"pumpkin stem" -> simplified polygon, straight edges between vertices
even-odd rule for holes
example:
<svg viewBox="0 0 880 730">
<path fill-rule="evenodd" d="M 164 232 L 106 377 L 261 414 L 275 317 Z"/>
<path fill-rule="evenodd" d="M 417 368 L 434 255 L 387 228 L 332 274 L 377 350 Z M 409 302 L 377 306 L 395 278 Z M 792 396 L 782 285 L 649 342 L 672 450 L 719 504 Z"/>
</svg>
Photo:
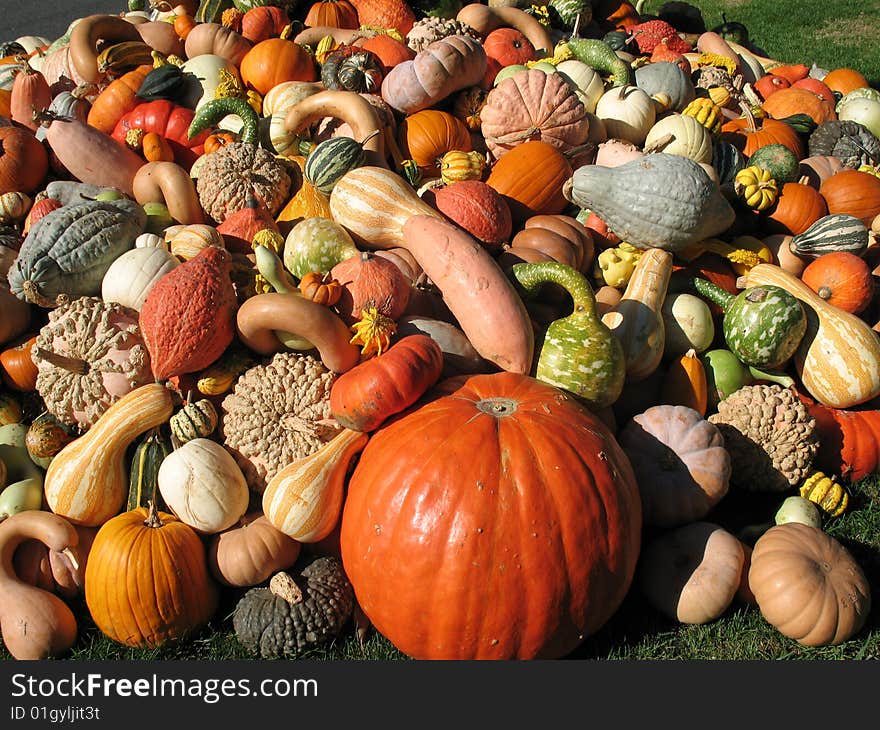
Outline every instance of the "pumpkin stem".
<svg viewBox="0 0 880 730">
<path fill-rule="evenodd" d="M 269 588 L 273 595 L 277 596 L 283 599 L 291 605 L 297 605 L 303 601 L 303 595 L 301 590 L 290 575 L 284 572 L 279 572 L 269 581 Z"/>
<path fill-rule="evenodd" d="M 482 412 L 497 417 L 503 417 L 513 415 L 516 411 L 518 407 L 517 402 L 513 399 L 497 397 L 499 398 L 489 398 L 483 399 L 475 403 L 475 407 Z"/>
<path fill-rule="evenodd" d="M 144 525 L 150 528 L 159 528 L 163 526 L 163 524 L 159 516 L 155 501 L 150 500 L 148 503 L 148 513 L 147 518 L 144 523 Z"/>
<path fill-rule="evenodd" d="M 675 135 L 671 133 L 667 133 L 667 134 L 659 138 L 643 150 L 646 154 L 657 151 L 662 149 L 675 140 Z"/>
<path fill-rule="evenodd" d="M 29 280 L 23 281 L 22 288 L 27 302 L 46 308 L 53 308 L 64 305 L 69 301 L 69 297 L 65 294 L 61 294 L 57 295 L 56 299 L 52 300 L 42 295 L 39 290 L 36 284 Z"/>
<path fill-rule="evenodd" d="M 756 133 L 758 130 L 755 117 L 749 105 L 744 102 L 740 102 L 740 106 L 747 121 L 747 131 L 750 133 Z"/>
<path fill-rule="evenodd" d="M 84 360 L 59 354 L 50 350 L 44 350 L 35 346 L 32 351 L 32 357 L 45 360 L 55 366 L 76 374 L 85 375 L 89 369 L 89 364 Z"/>
<path fill-rule="evenodd" d="M 817 291 L 818 296 L 824 300 L 830 299 L 832 295 L 832 292 L 830 288 L 826 286 L 820 286 Z"/>
</svg>

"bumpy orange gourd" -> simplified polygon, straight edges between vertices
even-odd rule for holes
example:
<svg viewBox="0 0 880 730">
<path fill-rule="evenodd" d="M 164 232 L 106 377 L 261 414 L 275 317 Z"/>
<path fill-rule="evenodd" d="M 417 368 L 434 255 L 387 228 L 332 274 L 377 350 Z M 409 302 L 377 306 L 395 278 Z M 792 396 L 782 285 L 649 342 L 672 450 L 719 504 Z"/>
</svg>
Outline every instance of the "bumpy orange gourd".
<svg viewBox="0 0 880 730">
<path fill-rule="evenodd" d="M 95 623 L 104 634 L 115 641 L 133 647 L 152 647 L 183 638 L 207 622 L 214 613 L 217 603 L 217 589 L 208 572 L 204 545 L 194 530 L 170 514 L 139 508 L 114 517 L 101 527 L 92 546 L 86 570 L 86 604 Z"/>
<path fill-rule="evenodd" d="M 361 607 L 377 629 L 408 655 L 425 659 L 550 658 L 563 656 L 603 625 L 618 608 L 631 583 L 640 546 L 641 508 L 632 468 L 609 429 L 571 397 L 529 376 L 507 373 L 472 376 L 452 394 L 436 399 L 374 432 L 351 477 L 342 519 L 341 546 L 343 561 Z"/>
</svg>

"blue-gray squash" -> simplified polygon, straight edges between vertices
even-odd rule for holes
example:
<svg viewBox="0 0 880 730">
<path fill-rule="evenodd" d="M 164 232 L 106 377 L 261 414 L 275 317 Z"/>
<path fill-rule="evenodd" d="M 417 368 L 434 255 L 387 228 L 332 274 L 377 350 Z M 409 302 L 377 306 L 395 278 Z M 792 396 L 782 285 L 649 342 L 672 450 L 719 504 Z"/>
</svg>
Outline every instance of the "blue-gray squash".
<svg viewBox="0 0 880 730">
<path fill-rule="evenodd" d="M 37 221 L 27 235 L 8 277 L 11 291 L 19 298 L 33 304 L 49 308 L 82 296 L 100 296 L 102 280 L 107 270 L 116 258 L 134 246 L 135 238 L 142 233 L 146 224 L 146 215 L 142 207 L 128 198 L 110 201 L 91 200 L 64 206 L 53 211 Z"/>
</svg>

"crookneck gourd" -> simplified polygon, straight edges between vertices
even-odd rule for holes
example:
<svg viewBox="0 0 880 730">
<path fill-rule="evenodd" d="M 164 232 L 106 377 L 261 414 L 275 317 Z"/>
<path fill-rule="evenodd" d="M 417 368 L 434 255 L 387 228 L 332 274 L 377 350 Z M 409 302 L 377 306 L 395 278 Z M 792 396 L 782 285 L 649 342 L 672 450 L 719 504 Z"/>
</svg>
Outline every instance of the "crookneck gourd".
<svg viewBox="0 0 880 730">
<path fill-rule="evenodd" d="M 92 426 L 111 404 L 130 391 L 153 380 L 149 355 L 140 330 L 136 311 L 117 303 L 107 303 L 96 297 L 81 297 L 50 312 L 48 322 L 40 331 L 31 355 L 38 368 L 37 391 L 43 399 L 49 412 L 65 424 L 76 425 L 85 430 Z"/>
<path fill-rule="evenodd" d="M 248 591 L 235 608 L 233 622 L 237 638 L 247 649 L 265 659 L 284 657 L 295 657 L 335 638 L 351 615 L 354 603 L 353 590 L 339 560 L 333 557 L 314 557 L 299 573 L 297 582 L 288 572 L 277 573 L 270 581 L 268 587 L 254 588 Z"/>
<path fill-rule="evenodd" d="M 553 283 L 562 287 L 571 295 L 573 302 L 573 313 L 550 324 L 540 344 L 536 345 L 537 356 L 536 375 L 538 379 L 566 390 L 581 398 L 592 407 L 600 408 L 610 405 L 619 397 L 623 387 L 626 373 L 624 352 L 621 343 L 597 315 L 594 295 L 586 278 L 574 268 L 558 262 L 516 263 L 511 270 L 513 277 L 527 292 L 536 293 L 544 283 Z"/>
<path fill-rule="evenodd" d="M 617 236 L 639 248 L 659 248 L 675 252 L 693 243 L 721 234 L 733 224 L 736 214 L 719 189 L 699 164 L 685 157 L 664 153 L 654 153 L 612 168 L 595 165 L 585 165 L 578 168 L 564 187 L 565 196 L 572 202 L 597 214 Z"/>
<path fill-rule="evenodd" d="M 12 292 L 21 299 L 45 307 L 53 307 L 80 296 L 100 296 L 102 279 L 108 268 L 118 256 L 134 246 L 134 240 L 144 229 L 147 219 L 143 208 L 132 200 L 120 199 L 109 201 L 90 200 L 63 206 L 47 214 L 33 225 L 23 243 L 15 263 L 8 276 Z"/>
<path fill-rule="evenodd" d="M 806 331 L 807 319 L 803 306 L 793 295 L 779 286 L 767 285 L 750 287 L 737 295 L 731 294 L 720 287 L 700 277 L 696 277 L 691 281 L 699 293 L 722 308 L 724 315 L 722 326 L 727 346 L 743 363 L 760 368 L 781 369 L 795 353 Z"/>
</svg>

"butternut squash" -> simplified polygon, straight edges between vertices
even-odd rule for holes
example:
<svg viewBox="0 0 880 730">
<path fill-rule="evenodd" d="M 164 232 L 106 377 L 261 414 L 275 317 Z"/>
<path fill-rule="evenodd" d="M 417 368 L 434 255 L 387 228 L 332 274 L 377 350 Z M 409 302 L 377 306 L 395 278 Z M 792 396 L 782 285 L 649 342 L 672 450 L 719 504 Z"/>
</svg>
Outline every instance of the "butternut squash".
<svg viewBox="0 0 880 730">
<path fill-rule="evenodd" d="M 672 272 L 673 257 L 670 252 L 657 248 L 652 248 L 643 252 L 631 276 L 621 300 L 602 316 L 602 321 L 621 342 L 626 358 L 627 381 L 633 382 L 645 379 L 657 369 L 662 358 L 665 344 L 665 330 L 662 309 Z"/>
<path fill-rule="evenodd" d="M 69 43 L 70 61 L 76 70 L 87 82 L 96 83 L 101 80 L 102 75 L 99 71 L 97 62 L 98 54 L 97 47 L 100 41 L 106 45 L 128 41 L 142 41 L 136 26 L 117 16 L 106 14 L 95 14 L 81 19 L 72 29 Z"/>
<path fill-rule="evenodd" d="M 298 335 L 313 343 L 324 365 L 332 371 L 339 373 L 345 372 L 355 366 L 360 358 L 360 350 L 349 341 L 351 334 L 342 319 L 331 309 L 293 293 L 271 292 L 250 297 L 239 307 L 236 317 L 236 327 L 239 338 L 248 348 L 262 355 L 268 355 L 285 349 L 275 334 L 276 329 Z"/>
<path fill-rule="evenodd" d="M 51 549 L 67 554 L 77 564 L 75 550 L 79 537 L 73 526 L 62 518 L 44 511 L 35 510 L 16 514 L 0 524 L 0 628 L 5 646 L 17 660 L 41 660 L 60 656 L 72 646 L 77 636 L 77 624 L 73 613 L 61 599 L 46 591 L 27 584 L 20 580 L 14 571 L 13 558 L 18 546 L 29 540 L 38 540 Z"/>
<path fill-rule="evenodd" d="M 422 200 L 401 176 L 390 170 L 373 166 L 364 166 L 349 171 L 336 184 L 331 192 L 329 204 L 332 218 L 346 229 L 360 246 L 372 249 L 386 249 L 404 247 L 402 229 L 409 218 L 416 215 L 431 216 L 441 220 L 441 214 Z"/>
<path fill-rule="evenodd" d="M 284 121 L 284 127 L 290 134 L 295 134 L 305 129 L 310 125 L 326 117 L 338 119 L 349 125 L 352 131 L 353 138 L 360 142 L 365 141 L 364 148 L 367 164 L 382 167 L 388 167 L 385 155 L 383 134 L 373 134 L 377 130 L 385 129 L 374 107 L 361 96 L 354 92 L 338 90 L 324 90 L 306 97 L 291 107 L 288 111 Z"/>
<path fill-rule="evenodd" d="M 149 383 L 133 390 L 111 405 L 87 432 L 64 447 L 54 458 L 47 469 L 44 484 L 46 502 L 51 510 L 77 525 L 98 526 L 119 513 L 124 505 L 129 484 L 125 456 L 127 447 L 141 434 L 168 421 L 173 412 L 171 391 L 159 383 Z"/>
<path fill-rule="evenodd" d="M 453 224 L 436 216 L 414 215 L 403 224 L 403 247 L 411 253 L 424 272 L 441 291 L 444 302 L 455 317 L 473 347 L 484 359 L 509 372 L 528 374 L 531 370 L 534 353 L 534 334 L 527 310 L 512 284 L 486 249 L 467 233 Z"/>
<path fill-rule="evenodd" d="M 146 163 L 140 167 L 134 177 L 132 185 L 134 197 L 141 204 L 152 202 L 165 204 L 171 217 L 178 223 L 187 225 L 204 223 L 204 216 L 194 184 L 187 171 L 179 165 L 171 161 L 156 161 Z"/>
<path fill-rule="evenodd" d="M 369 439 L 369 434 L 345 428 L 310 456 L 298 459 L 275 474 L 264 491 L 262 501 L 264 515 L 275 528 L 301 543 L 317 542 L 328 536 L 337 525 L 341 512 L 347 469 L 353 458 L 364 449 Z"/>
<path fill-rule="evenodd" d="M 810 395 L 825 406 L 841 409 L 849 408 L 880 396 L 880 339 L 865 321 L 826 302 L 797 277 L 775 265 L 765 263 L 751 268 L 746 277 L 746 286 L 767 285 L 780 286 L 801 301 L 807 313 L 807 329 L 794 356 L 795 368 L 804 386 Z"/>
</svg>

